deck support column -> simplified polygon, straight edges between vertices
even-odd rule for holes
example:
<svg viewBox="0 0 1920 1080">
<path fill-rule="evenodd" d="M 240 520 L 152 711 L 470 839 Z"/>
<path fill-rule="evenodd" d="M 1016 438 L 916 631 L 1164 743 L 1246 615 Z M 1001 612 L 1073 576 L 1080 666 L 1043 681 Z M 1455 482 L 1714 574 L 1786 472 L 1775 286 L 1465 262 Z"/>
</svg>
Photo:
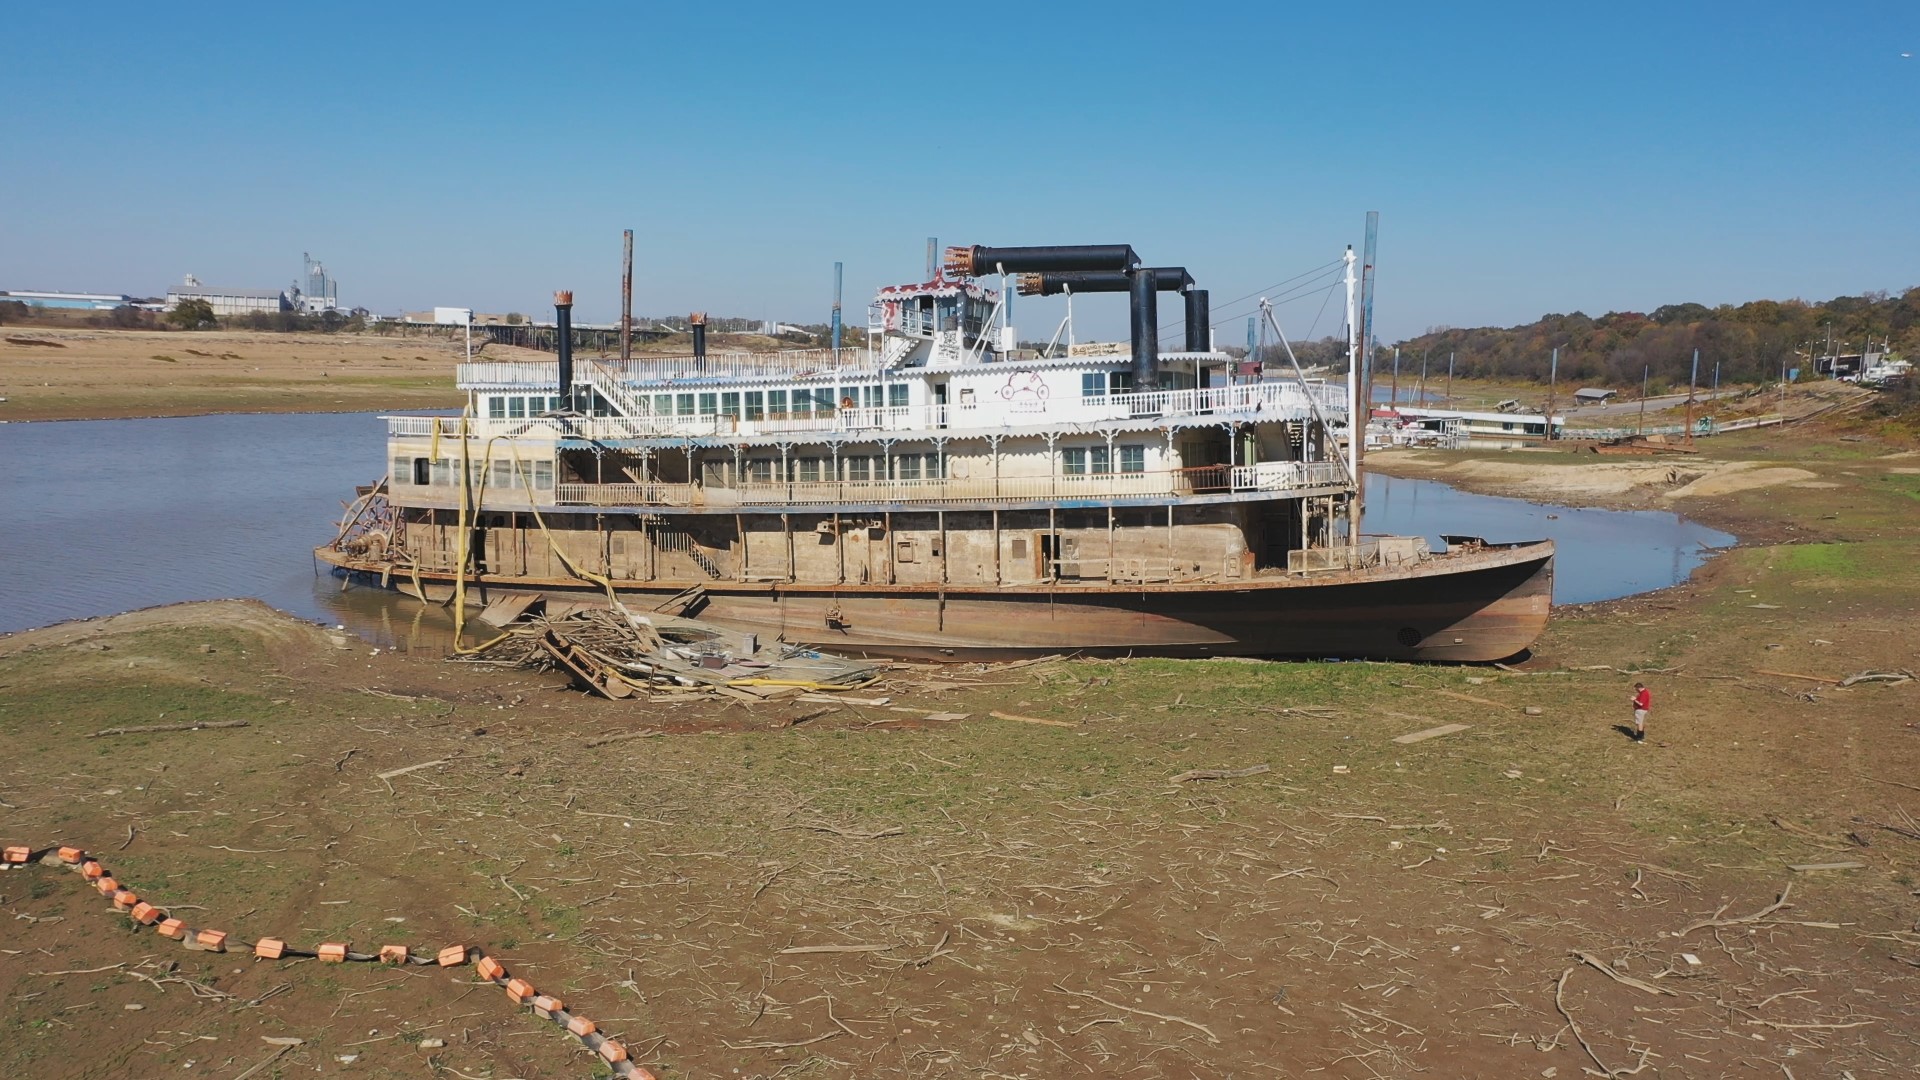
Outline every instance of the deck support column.
<svg viewBox="0 0 1920 1080">
<path fill-rule="evenodd" d="M 737 580 L 743 582 L 747 580 L 749 565 L 747 538 L 744 528 L 743 515 L 735 513 L 737 557 L 736 574 Z"/>
<path fill-rule="evenodd" d="M 884 542 L 886 546 L 886 562 L 887 584 L 892 585 L 897 583 L 897 577 L 894 557 L 895 547 L 895 541 L 891 511 L 884 513 Z"/>
<path fill-rule="evenodd" d="M 844 585 L 846 581 L 846 567 L 844 533 L 840 514 L 836 510 L 833 516 L 833 531 L 835 542 L 838 566 L 838 583 Z"/>
<path fill-rule="evenodd" d="M 1107 570 L 1106 577 L 1109 584 L 1114 582 L 1114 564 L 1116 551 L 1115 544 L 1115 510 L 1110 502 L 1107 509 Z"/>
<path fill-rule="evenodd" d="M 797 580 L 796 553 L 790 517 L 788 513 L 782 513 L 781 517 L 785 539 L 787 570 L 787 581 L 791 583 Z"/>
<path fill-rule="evenodd" d="M 994 584 L 998 586 L 1004 584 L 1002 568 L 1000 522 L 1000 510 L 996 507 L 992 512 L 992 532 Z M 996 474 L 997 472 L 997 440 L 995 440 L 996 454 Z"/>
<path fill-rule="evenodd" d="M 1168 562 L 1167 582 L 1171 585 L 1174 580 L 1174 561 L 1175 547 L 1174 524 L 1174 506 L 1170 501 L 1166 509 L 1166 527 Z"/>
</svg>

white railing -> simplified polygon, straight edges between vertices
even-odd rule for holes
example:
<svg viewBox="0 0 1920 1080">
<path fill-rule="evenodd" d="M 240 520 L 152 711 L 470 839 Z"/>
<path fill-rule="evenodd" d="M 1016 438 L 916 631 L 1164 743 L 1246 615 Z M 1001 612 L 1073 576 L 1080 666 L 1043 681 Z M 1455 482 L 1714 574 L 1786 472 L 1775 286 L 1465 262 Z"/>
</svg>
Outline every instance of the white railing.
<svg viewBox="0 0 1920 1080">
<path fill-rule="evenodd" d="M 700 358 L 689 354 L 635 357 L 629 360 L 595 358 L 587 361 L 604 369 L 610 377 L 626 383 L 663 383 L 680 380 L 761 379 L 786 378 L 872 369 L 866 349 L 843 348 L 839 350 L 827 349 L 786 350 L 773 353 L 713 353 Z M 464 362 L 457 369 L 457 382 L 461 388 L 514 389 L 557 385 L 557 362 Z M 584 371 L 576 367 L 576 384 L 585 384 Z"/>
<path fill-rule="evenodd" d="M 555 500 L 558 505 L 703 507 L 804 504 L 851 505 L 878 503 L 980 503 L 1154 497 L 1303 490 L 1343 486 L 1344 473 L 1338 462 L 1278 462 L 1249 466 L 1218 466 L 1155 472 L 1007 477 L 775 482 L 713 487 L 682 483 L 563 483 L 556 486 Z"/>
<path fill-rule="evenodd" d="M 523 419 L 474 418 L 469 428 L 477 438 L 517 435 L 541 438 L 573 437 L 606 440 L 727 435 L 746 437 L 792 433 L 895 433 L 984 430 L 1207 416 L 1238 420 L 1298 420 L 1311 415 L 1310 398 L 1324 414 L 1344 416 L 1344 390 L 1326 384 L 1286 381 L 1201 389 L 1114 394 L 1039 402 L 1027 410 L 1002 402 L 963 402 L 941 405 L 836 408 L 828 404 L 808 413 L 771 413 L 750 419 L 725 413 L 614 416 L 542 417 Z M 431 417 L 390 417 L 390 436 L 432 434 Z M 457 418 L 441 418 L 441 436 L 458 434 Z M 645 396 L 634 394 L 615 402 L 641 409 Z"/>
</svg>

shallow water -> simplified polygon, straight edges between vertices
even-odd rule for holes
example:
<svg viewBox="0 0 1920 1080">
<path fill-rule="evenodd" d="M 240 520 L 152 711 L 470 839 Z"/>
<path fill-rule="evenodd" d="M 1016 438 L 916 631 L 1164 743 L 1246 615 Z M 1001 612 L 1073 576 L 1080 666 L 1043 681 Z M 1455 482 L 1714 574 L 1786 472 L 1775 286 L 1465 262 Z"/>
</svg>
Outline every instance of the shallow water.
<svg viewBox="0 0 1920 1080">
<path fill-rule="evenodd" d="M 1437 550 L 1442 534 L 1477 536 L 1494 543 L 1549 538 L 1556 542 L 1554 599 L 1557 604 L 1585 603 L 1631 595 L 1679 584 L 1718 550 L 1733 545 L 1738 538 L 1665 511 L 1626 511 L 1568 507 L 1462 492 L 1436 481 L 1404 479 L 1375 474 L 1367 476 L 1363 531 L 1370 533 L 1425 536 Z"/>
<path fill-rule="evenodd" d="M 348 626 L 381 646 L 443 647 L 450 631 L 443 613 L 378 590 L 340 591 L 338 580 L 319 572 L 310 549 L 328 540 L 354 487 L 384 475 L 384 423 L 374 414 L 292 414 L 0 424 L 0 633 L 185 600 L 252 596 L 303 618 Z M 1474 534 L 1493 541 L 1552 537 L 1560 543 L 1555 600 L 1565 603 L 1603 599 L 1675 584 L 1731 537 L 1664 513 L 1579 510 L 1462 493 L 1432 482 L 1370 477 L 1366 528 L 1373 532 Z"/>
</svg>

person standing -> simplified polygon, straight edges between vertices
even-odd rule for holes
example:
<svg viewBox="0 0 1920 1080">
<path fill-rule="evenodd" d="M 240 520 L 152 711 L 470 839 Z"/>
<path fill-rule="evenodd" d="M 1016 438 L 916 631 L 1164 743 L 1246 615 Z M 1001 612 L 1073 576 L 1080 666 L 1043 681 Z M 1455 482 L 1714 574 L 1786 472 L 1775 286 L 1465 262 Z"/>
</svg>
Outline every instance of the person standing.
<svg viewBox="0 0 1920 1080">
<path fill-rule="evenodd" d="M 1651 691 L 1642 683 L 1636 682 L 1632 701 L 1634 730 L 1633 738 L 1636 743 L 1644 741 L 1646 721 L 1651 709 Z"/>
</svg>

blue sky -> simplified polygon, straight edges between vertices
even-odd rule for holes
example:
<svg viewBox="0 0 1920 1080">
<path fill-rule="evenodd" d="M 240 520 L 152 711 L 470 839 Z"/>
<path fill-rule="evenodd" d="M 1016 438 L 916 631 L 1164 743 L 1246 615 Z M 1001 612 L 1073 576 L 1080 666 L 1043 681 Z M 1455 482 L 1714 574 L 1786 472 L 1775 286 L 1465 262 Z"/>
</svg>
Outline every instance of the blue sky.
<svg viewBox="0 0 1920 1080">
<path fill-rule="evenodd" d="M 1905 3 L 1518 5 L 1050 4 L 1046 5 L 494 4 L 153 4 L 9 5 L 0 78 L 0 286 L 157 293 L 189 271 L 210 283 L 261 287 L 290 283 L 310 250 L 342 281 L 342 300 L 386 313 L 438 304 L 536 312 L 559 286 L 576 290 L 582 319 L 617 315 L 620 230 L 636 230 L 636 310 L 826 319 L 834 260 L 845 262 L 849 322 L 876 286 L 920 277 L 926 243 L 1132 243 L 1150 263 L 1186 265 L 1215 298 L 1223 342 L 1243 340 L 1245 308 L 1222 303 L 1337 258 L 1372 209 L 1382 213 L 1378 313 L 1383 341 L 1444 325 L 1517 324 L 1549 311 L 1647 310 L 1666 302 L 1827 296 L 1920 285 L 1920 56 L 1920 5 Z M 1290 334 L 1337 332 L 1340 302 L 1313 293 L 1279 309 Z M 1078 303 L 1081 337 L 1125 335 L 1124 299 Z M 1058 302 L 1020 301 L 1022 337 L 1048 336 Z"/>
</svg>

